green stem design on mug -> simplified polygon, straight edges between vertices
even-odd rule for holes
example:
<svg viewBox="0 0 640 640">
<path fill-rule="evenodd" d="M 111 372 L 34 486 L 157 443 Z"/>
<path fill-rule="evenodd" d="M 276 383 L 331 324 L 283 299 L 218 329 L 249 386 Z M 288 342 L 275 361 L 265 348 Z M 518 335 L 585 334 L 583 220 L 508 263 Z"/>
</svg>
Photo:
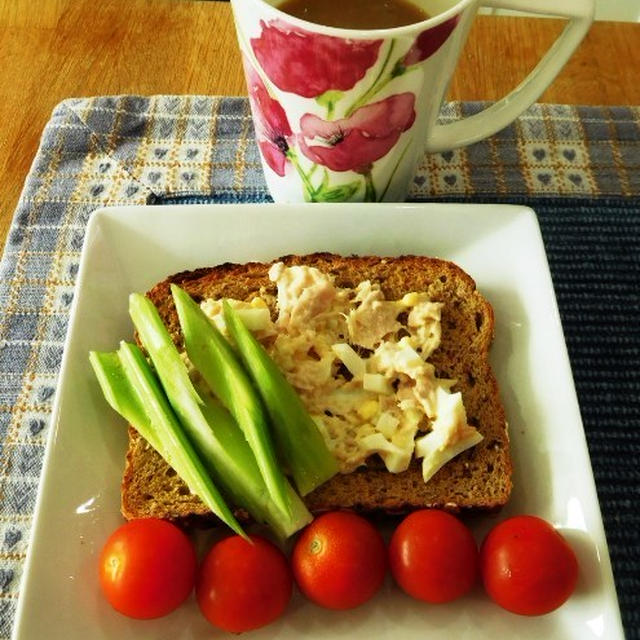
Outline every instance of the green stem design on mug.
<svg viewBox="0 0 640 640">
<path fill-rule="evenodd" d="M 335 186 L 330 185 L 329 172 L 325 168 L 320 184 L 315 188 L 312 182 L 311 178 L 318 168 L 318 164 L 314 163 L 308 173 L 303 169 L 294 150 L 290 149 L 286 152 L 286 156 L 293 166 L 298 174 L 304 187 L 305 193 L 305 200 L 308 202 L 341 202 L 351 200 L 361 187 L 361 181 L 358 180 L 346 183 L 342 183 Z M 371 181 L 371 188 L 375 198 L 375 188 Z"/>
<path fill-rule="evenodd" d="M 383 201 L 386 194 L 397 171 L 405 155 L 411 144 L 411 139 L 409 141 L 403 150 L 398 160 L 381 195 L 380 196 L 380 201 Z"/>
<path fill-rule="evenodd" d="M 417 70 L 418 65 L 405 66 L 402 61 L 403 57 L 397 59 L 387 77 L 382 77 L 386 69 L 395 45 L 395 40 L 392 40 L 381 69 L 371 85 L 347 110 L 344 117 L 349 117 L 354 111 L 368 103 L 371 99 L 377 95 L 390 83 L 396 78 L 408 73 Z"/>
<path fill-rule="evenodd" d="M 377 202 L 377 195 L 374 182 L 372 177 L 371 168 L 363 175 L 365 182 L 365 193 L 364 202 Z"/>
<path fill-rule="evenodd" d="M 395 46 L 395 40 L 391 40 L 387 54 L 380 70 L 378 74 L 371 85 L 347 110 L 344 115 L 345 118 L 349 117 L 354 111 L 368 102 L 370 98 L 377 94 L 392 79 L 391 76 L 382 82 L 381 86 L 377 86 L 385 72 Z"/>
<path fill-rule="evenodd" d="M 332 120 L 334 113 L 335 109 L 335 105 L 343 96 L 345 92 L 338 90 L 329 90 L 315 98 L 316 102 L 320 105 L 326 107 L 327 111 L 327 120 Z"/>
<path fill-rule="evenodd" d="M 301 166 L 298 160 L 296 153 L 291 148 L 286 152 L 286 156 L 290 161 L 296 170 L 302 181 L 306 192 L 306 199 L 311 202 L 316 202 L 316 190 L 310 180 L 310 174 L 307 174 Z"/>
</svg>

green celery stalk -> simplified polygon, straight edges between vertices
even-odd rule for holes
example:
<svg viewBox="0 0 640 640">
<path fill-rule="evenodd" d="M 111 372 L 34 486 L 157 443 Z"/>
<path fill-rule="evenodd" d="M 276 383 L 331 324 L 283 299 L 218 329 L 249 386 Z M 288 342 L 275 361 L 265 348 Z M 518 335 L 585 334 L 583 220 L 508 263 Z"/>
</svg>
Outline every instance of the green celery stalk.
<svg viewBox="0 0 640 640">
<path fill-rule="evenodd" d="M 260 398 L 242 364 L 227 341 L 190 296 L 176 285 L 171 285 L 171 290 L 177 311 L 184 338 L 185 349 L 191 361 L 213 392 L 230 412 L 242 430 L 252 450 L 261 473 L 272 499 L 281 510 L 289 512 L 290 506 L 286 478 L 278 463 L 271 437 L 267 414 Z"/>
<path fill-rule="evenodd" d="M 225 301 L 223 305 L 226 326 L 235 343 L 242 360 L 258 390 L 268 411 L 274 431 L 274 436 L 283 460 L 292 476 L 299 492 L 304 496 L 338 472 L 337 462 L 299 396 L 272 359 L 229 304 Z"/>
<path fill-rule="evenodd" d="M 222 453 L 216 460 L 216 466 L 220 478 L 219 484 L 234 503 L 246 509 L 256 521 L 266 523 L 283 541 L 310 522 L 313 517 L 287 480 L 286 487 L 291 513 L 281 511 L 271 498 L 256 462 L 254 455 L 237 423 L 231 415 L 202 383 L 195 383 L 196 388 L 204 403 L 201 409 L 221 447 Z"/>
<path fill-rule="evenodd" d="M 226 504 L 184 432 L 156 377 L 138 346 L 122 342 L 118 352 L 90 352 L 89 359 L 107 402 L 140 433 L 143 438 L 171 465 L 193 493 L 199 496 L 208 508 L 234 531 L 243 537 L 247 536 Z"/>
</svg>

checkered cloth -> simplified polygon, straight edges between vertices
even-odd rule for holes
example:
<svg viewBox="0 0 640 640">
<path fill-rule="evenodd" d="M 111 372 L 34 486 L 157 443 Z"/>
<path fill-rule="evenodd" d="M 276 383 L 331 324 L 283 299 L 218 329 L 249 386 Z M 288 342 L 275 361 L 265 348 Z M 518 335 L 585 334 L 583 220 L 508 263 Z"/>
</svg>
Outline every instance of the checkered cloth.
<svg viewBox="0 0 640 640">
<path fill-rule="evenodd" d="M 54 395 L 86 223 L 94 209 L 108 205 L 171 201 L 248 202 L 268 201 L 246 99 L 196 96 L 118 97 L 66 100 L 56 108 L 46 128 L 12 223 L 0 269 L 0 639 L 9 638 L 28 543 Z M 619 241 L 623 251 L 617 259 L 624 269 L 615 280 L 605 282 L 618 297 L 602 303 L 619 305 L 620 327 L 627 332 L 607 346 L 628 354 L 629 364 L 613 363 L 624 370 L 621 430 L 613 442 L 626 445 L 607 449 L 608 435 L 598 440 L 600 422 L 588 434 L 610 544 L 618 541 L 613 514 L 631 513 L 638 500 L 637 458 L 640 453 L 638 309 L 640 190 L 640 107 L 597 108 L 537 104 L 496 136 L 467 148 L 423 157 L 412 184 L 410 199 L 461 199 L 527 202 L 539 211 L 561 306 L 570 349 L 574 363 L 593 365 L 591 345 L 584 355 L 580 348 L 590 333 L 584 331 L 584 299 L 591 291 L 576 288 L 574 274 L 583 271 L 602 278 L 602 266 L 611 257 L 608 248 L 599 256 L 589 250 L 583 264 L 573 265 L 567 285 L 561 278 L 563 265 L 589 234 L 603 248 Z M 612 554 L 628 637 L 638 637 L 640 545 L 636 528 L 621 541 L 619 560 Z M 444 121 L 475 113 L 485 105 L 474 103 L 451 103 L 441 113 Z M 586 379 L 583 413 L 592 394 L 593 377 Z M 595 397 L 610 399 L 611 389 L 598 383 Z"/>
</svg>

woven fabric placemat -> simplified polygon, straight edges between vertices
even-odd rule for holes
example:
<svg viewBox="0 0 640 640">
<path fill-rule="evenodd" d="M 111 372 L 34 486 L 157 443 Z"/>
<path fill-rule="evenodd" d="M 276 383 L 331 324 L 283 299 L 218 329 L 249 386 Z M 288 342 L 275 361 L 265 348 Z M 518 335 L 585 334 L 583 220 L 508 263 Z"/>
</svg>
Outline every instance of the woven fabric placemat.
<svg viewBox="0 0 640 640">
<path fill-rule="evenodd" d="M 92 212 L 100 206 L 203 199 L 214 202 L 268 202 L 246 99 L 196 96 L 117 96 L 66 100 L 52 114 L 17 207 L 0 267 L 0 639 L 10 636 L 30 532 L 43 455 L 86 224 Z M 636 462 L 640 446 L 639 361 L 640 205 L 640 107 L 601 108 L 535 104 L 512 125 L 490 139 L 462 150 L 425 156 L 413 180 L 411 200 L 464 200 L 526 203 L 534 208 L 539 216 L 565 330 L 612 557 L 625 628 L 629 638 L 639 638 L 640 550 L 637 509 L 640 480 Z M 450 103 L 442 112 L 443 121 L 478 111 L 482 104 Z"/>
</svg>

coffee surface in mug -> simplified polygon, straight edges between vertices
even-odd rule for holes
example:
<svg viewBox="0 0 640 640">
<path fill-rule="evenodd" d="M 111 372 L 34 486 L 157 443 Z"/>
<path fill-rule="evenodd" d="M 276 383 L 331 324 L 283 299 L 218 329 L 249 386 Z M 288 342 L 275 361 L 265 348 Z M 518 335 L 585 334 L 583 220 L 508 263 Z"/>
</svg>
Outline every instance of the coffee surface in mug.
<svg viewBox="0 0 640 640">
<path fill-rule="evenodd" d="M 429 15 L 419 7 L 408 0 L 286 0 L 277 5 L 278 9 L 292 16 L 311 22 L 327 26 L 352 29 L 367 29 L 390 28 L 412 24 L 428 19 Z"/>
</svg>

